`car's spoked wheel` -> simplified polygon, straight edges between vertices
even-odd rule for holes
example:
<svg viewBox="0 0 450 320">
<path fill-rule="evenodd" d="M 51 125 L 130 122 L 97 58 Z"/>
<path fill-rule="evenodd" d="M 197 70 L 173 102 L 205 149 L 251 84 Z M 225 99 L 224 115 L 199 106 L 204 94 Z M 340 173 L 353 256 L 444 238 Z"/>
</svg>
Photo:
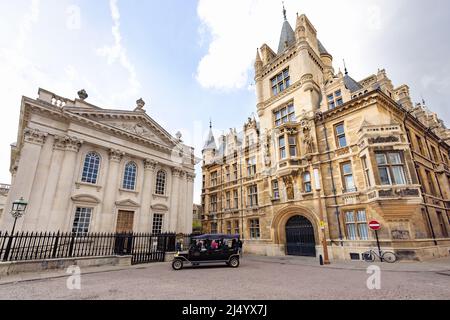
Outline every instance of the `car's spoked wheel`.
<svg viewBox="0 0 450 320">
<path fill-rule="evenodd" d="M 237 268 L 239 265 L 239 259 L 236 257 L 232 257 L 229 262 L 229 266 L 235 268 Z"/>
<path fill-rule="evenodd" d="M 175 260 L 174 262 L 173 260 L 172 267 L 175 270 L 181 270 L 183 267 L 183 262 L 180 260 Z"/>
</svg>

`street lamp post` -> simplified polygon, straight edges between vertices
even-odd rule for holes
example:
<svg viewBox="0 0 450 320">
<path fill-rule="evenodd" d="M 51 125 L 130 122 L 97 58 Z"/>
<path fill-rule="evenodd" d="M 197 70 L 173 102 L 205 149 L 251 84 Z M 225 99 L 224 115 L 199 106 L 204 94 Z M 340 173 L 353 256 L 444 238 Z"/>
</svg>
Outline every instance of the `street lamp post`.
<svg viewBox="0 0 450 320">
<path fill-rule="evenodd" d="M 22 196 L 20 199 L 13 202 L 12 207 L 11 215 L 13 216 L 14 220 L 13 229 L 12 227 L 11 235 L 13 235 L 15 230 L 17 219 L 22 217 L 24 215 L 26 208 L 28 204 L 24 199 Z"/>
<path fill-rule="evenodd" d="M 11 250 L 12 242 L 14 238 L 14 233 L 16 225 L 17 219 L 23 216 L 25 212 L 26 208 L 28 204 L 24 199 L 22 196 L 20 199 L 13 202 L 12 207 L 11 214 L 14 218 L 14 222 L 13 226 L 5 252 L 4 256 L 3 257 L 3 261 L 8 261 L 8 258 Z"/>
</svg>

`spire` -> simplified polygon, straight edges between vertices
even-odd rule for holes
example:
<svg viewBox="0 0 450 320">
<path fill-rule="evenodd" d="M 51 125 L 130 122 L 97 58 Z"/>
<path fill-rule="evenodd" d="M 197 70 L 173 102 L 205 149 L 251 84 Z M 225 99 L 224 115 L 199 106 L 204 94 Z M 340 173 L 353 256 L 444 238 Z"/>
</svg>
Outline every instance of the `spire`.
<svg viewBox="0 0 450 320">
<path fill-rule="evenodd" d="M 212 129 L 212 122 L 210 119 L 210 128 L 208 136 L 204 146 L 203 151 L 209 150 L 211 149 L 216 150 L 217 148 L 215 141 L 215 140 Z"/>
<path fill-rule="evenodd" d="M 348 75 L 348 71 L 346 66 L 345 59 L 343 59 L 344 67 L 345 71 L 345 75 Z"/>
<path fill-rule="evenodd" d="M 295 43 L 295 34 L 292 28 L 287 19 L 286 10 L 283 1 L 283 13 L 284 21 L 281 33 L 277 54 L 279 55 L 283 53 L 287 47 L 288 47 L 294 43 Z"/>
<path fill-rule="evenodd" d="M 259 51 L 259 50 L 257 47 L 256 58 L 255 63 L 262 62 Z"/>
</svg>

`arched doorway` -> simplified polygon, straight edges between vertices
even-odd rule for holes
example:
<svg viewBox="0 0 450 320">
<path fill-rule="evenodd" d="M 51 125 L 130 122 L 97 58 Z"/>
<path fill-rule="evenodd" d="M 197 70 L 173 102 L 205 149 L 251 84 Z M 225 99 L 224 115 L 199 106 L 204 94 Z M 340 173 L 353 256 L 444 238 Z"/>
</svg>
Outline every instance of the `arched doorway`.
<svg viewBox="0 0 450 320">
<path fill-rule="evenodd" d="M 297 215 L 289 219 L 286 225 L 286 241 L 287 255 L 300 256 L 308 256 L 315 257 L 316 255 L 314 230 L 313 226 L 309 220 L 305 217 Z"/>
</svg>

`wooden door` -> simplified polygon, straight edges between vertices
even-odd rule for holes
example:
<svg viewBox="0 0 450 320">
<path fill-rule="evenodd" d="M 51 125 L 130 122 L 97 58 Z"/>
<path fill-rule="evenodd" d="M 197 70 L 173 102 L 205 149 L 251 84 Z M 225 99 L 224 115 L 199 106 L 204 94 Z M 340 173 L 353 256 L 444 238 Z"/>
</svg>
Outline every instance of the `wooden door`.
<svg viewBox="0 0 450 320">
<path fill-rule="evenodd" d="M 133 232 L 134 212 L 135 211 L 127 211 L 119 210 L 117 219 L 116 230 L 117 233 L 129 233 Z"/>
</svg>

